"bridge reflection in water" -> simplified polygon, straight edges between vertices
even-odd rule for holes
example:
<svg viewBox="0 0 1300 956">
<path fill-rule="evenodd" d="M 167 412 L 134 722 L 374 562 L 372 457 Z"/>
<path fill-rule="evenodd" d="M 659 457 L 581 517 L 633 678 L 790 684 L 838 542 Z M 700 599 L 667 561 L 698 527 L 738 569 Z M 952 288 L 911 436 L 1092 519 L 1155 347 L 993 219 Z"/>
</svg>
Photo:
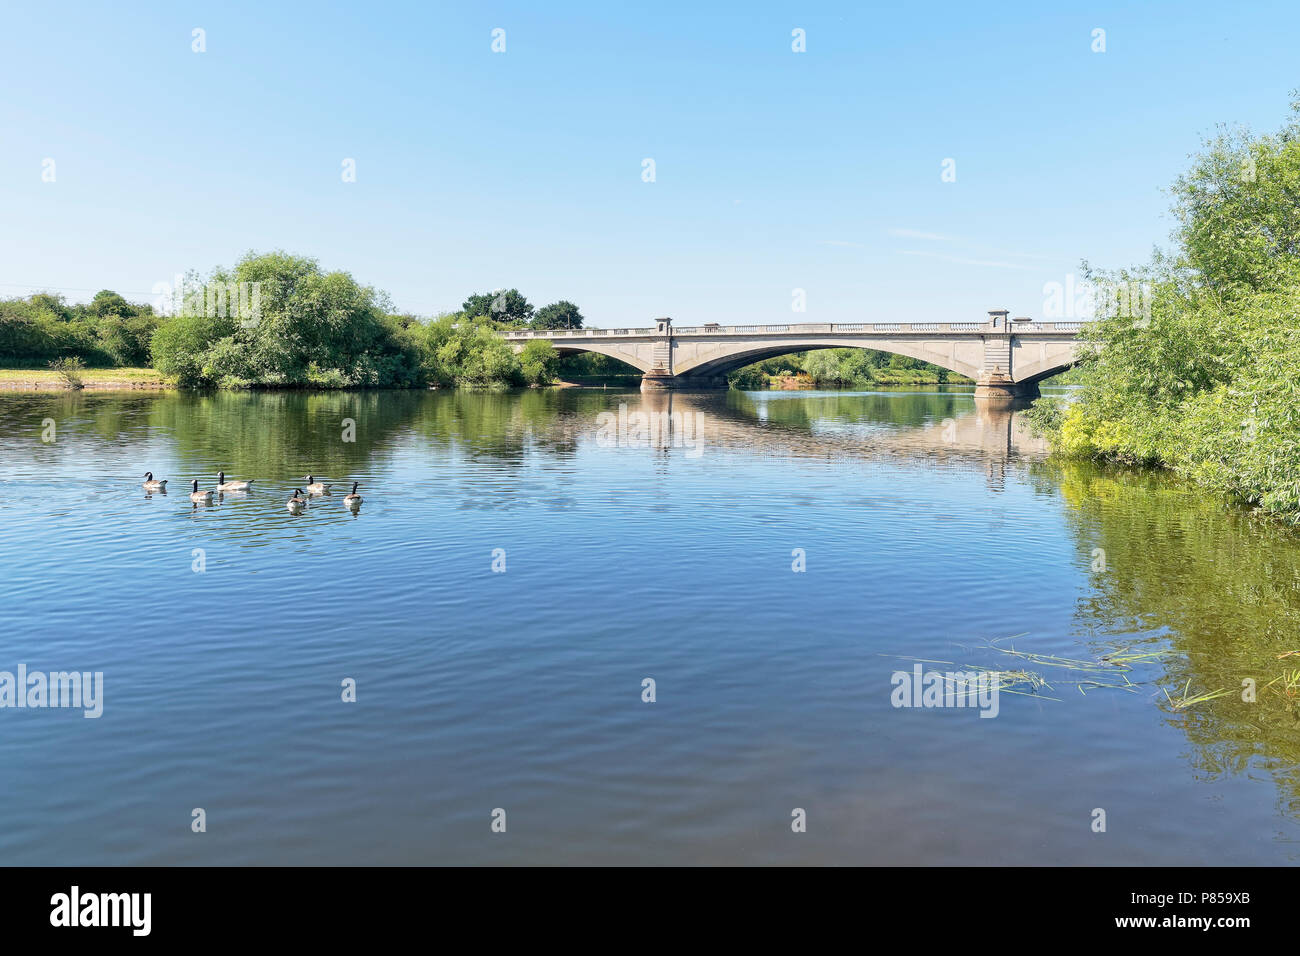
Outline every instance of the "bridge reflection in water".
<svg viewBox="0 0 1300 956">
<path fill-rule="evenodd" d="M 608 410 L 606 421 L 612 424 L 619 413 L 628 426 L 623 439 L 668 454 L 685 452 L 687 457 L 706 457 L 710 450 L 765 456 L 874 460 L 893 458 L 932 459 L 937 466 L 949 461 L 967 466 L 980 462 L 992 487 L 1001 487 L 1009 464 L 1016 459 L 1045 457 L 1049 450 L 1044 439 L 1033 434 L 1025 414 L 1029 402 L 998 403 L 974 402 L 969 391 L 914 393 L 917 401 L 913 422 L 898 423 L 896 418 L 871 415 L 872 400 L 889 403 L 896 417 L 899 393 L 820 393 L 803 391 L 760 393 L 692 393 L 667 390 L 621 394 Z"/>
</svg>

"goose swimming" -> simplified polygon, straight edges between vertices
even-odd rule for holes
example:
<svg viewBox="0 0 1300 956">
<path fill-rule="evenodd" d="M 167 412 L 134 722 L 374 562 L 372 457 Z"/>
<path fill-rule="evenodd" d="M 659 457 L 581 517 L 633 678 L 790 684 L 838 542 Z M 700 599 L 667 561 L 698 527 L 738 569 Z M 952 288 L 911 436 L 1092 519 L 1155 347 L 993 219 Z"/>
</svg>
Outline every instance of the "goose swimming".
<svg viewBox="0 0 1300 956">
<path fill-rule="evenodd" d="M 220 471 L 218 477 L 218 482 L 216 490 L 222 492 L 247 491 L 251 489 L 252 480 L 238 480 L 226 481 L 224 471 Z"/>
</svg>

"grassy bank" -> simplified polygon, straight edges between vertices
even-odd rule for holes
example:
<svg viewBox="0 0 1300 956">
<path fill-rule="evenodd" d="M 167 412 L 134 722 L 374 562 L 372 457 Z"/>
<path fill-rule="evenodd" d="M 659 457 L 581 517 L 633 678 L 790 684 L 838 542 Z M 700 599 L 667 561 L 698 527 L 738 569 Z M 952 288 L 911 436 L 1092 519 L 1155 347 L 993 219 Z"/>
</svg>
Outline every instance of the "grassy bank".
<svg viewBox="0 0 1300 956">
<path fill-rule="evenodd" d="M 873 377 L 877 385 L 933 385 L 937 384 L 960 385 L 974 385 L 973 380 L 954 372 L 948 372 L 941 377 L 933 368 L 926 369 L 883 368 L 873 371 Z"/>
<path fill-rule="evenodd" d="M 136 367 L 112 367 L 108 368 L 86 368 L 79 373 L 84 389 L 166 389 L 176 387 L 155 369 Z M 69 389 L 69 384 L 61 374 L 48 368 L 0 368 L 0 390 L 52 390 Z"/>
<path fill-rule="evenodd" d="M 954 373 L 941 376 L 931 370 L 919 369 L 883 369 L 874 371 L 870 378 L 863 377 L 850 382 L 836 380 L 819 382 L 806 373 L 792 374 L 777 374 L 741 379 L 733 383 L 733 387 L 749 390 L 761 390 L 765 388 L 773 390 L 852 390 L 859 391 L 896 386 L 947 385 L 973 385 L 974 381 Z"/>
<path fill-rule="evenodd" d="M 569 375 L 561 374 L 560 380 L 554 383 L 560 387 L 612 388 L 636 388 L 640 386 L 642 377 L 640 373 L 632 374 L 588 375 Z"/>
</svg>

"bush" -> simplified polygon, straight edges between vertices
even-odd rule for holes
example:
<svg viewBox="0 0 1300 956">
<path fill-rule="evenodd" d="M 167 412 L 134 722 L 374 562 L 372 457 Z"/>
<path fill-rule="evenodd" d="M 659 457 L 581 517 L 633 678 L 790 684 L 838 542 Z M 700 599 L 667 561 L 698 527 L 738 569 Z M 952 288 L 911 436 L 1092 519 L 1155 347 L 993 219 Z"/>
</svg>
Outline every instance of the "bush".
<svg viewBox="0 0 1300 956">
<path fill-rule="evenodd" d="M 728 384 L 730 388 L 748 391 L 766 390 L 770 388 L 770 380 L 767 373 L 763 371 L 759 365 L 750 365 L 742 368 L 728 375 Z"/>
<path fill-rule="evenodd" d="M 117 293 L 101 291 L 90 304 L 69 306 L 58 296 L 43 294 L 0 301 L 0 360 L 10 364 L 45 364 L 58 358 L 75 356 L 94 366 L 142 365 L 148 361 L 149 344 L 158 323 L 151 306 L 127 304 Z"/>
<path fill-rule="evenodd" d="M 204 288 L 186 290 L 183 313 L 165 322 L 153 336 L 154 365 L 184 386 L 219 385 L 225 387 L 263 386 L 337 388 L 376 387 L 408 387 L 422 382 L 419 348 L 415 337 L 400 320 L 387 316 L 384 296 L 342 272 L 323 273 L 315 260 L 278 253 L 244 256 L 231 271 L 215 270 Z M 214 296 L 214 289 L 227 293 L 224 305 Z"/>
<path fill-rule="evenodd" d="M 229 375 L 241 360 L 233 341 L 236 324 L 232 319 L 211 319 L 201 315 L 183 315 L 174 317 L 162 324 L 153 337 L 151 349 L 154 367 L 163 374 L 174 377 L 180 386 L 190 388 L 214 384 L 224 368 Z"/>
<path fill-rule="evenodd" d="M 861 350 L 849 348 L 812 351 L 806 354 L 803 363 L 803 369 L 819 387 L 842 388 L 867 387 L 875 381 L 869 360 Z"/>
<path fill-rule="evenodd" d="M 524 375 L 520 360 L 487 318 L 449 315 L 438 319 L 425 328 L 421 349 L 424 371 L 430 381 L 446 386 L 458 385 L 474 387 L 524 385 Z"/>
<path fill-rule="evenodd" d="M 1061 453 L 1168 467 L 1213 490 L 1254 505 L 1294 523 L 1300 523 L 1300 245 L 1300 208 L 1293 185 L 1300 182 L 1300 101 L 1291 122 L 1277 135 L 1254 137 L 1243 132 L 1221 133 L 1209 142 L 1174 189 L 1178 228 L 1172 253 L 1158 255 L 1147 267 L 1099 277 L 1106 283 L 1142 282 L 1150 289 L 1143 314 L 1109 314 L 1088 327 L 1078 400 L 1063 410 L 1035 412 L 1035 421 L 1047 430 Z"/>
<path fill-rule="evenodd" d="M 558 353 L 551 342 L 539 339 L 529 341 L 524 347 L 519 357 L 523 378 L 529 385 L 548 385 L 554 382 L 559 358 Z"/>
<path fill-rule="evenodd" d="M 84 382 L 80 375 L 85 369 L 85 363 L 78 357 L 72 357 L 58 359 L 50 362 L 49 367 L 57 373 L 69 389 L 79 390 L 84 388 Z"/>
</svg>

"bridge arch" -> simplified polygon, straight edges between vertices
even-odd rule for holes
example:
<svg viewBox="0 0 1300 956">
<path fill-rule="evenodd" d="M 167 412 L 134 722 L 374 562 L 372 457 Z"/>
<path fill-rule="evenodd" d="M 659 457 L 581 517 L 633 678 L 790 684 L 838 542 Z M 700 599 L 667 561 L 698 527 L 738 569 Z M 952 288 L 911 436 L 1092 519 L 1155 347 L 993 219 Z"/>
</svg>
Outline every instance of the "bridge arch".
<svg viewBox="0 0 1300 956">
<path fill-rule="evenodd" d="M 942 350 L 934 343 L 918 340 L 896 340 L 861 342 L 810 339 L 803 341 L 758 344 L 740 349 L 723 347 L 722 354 L 710 356 L 705 350 L 694 361 L 674 362 L 674 372 L 679 375 L 704 377 L 723 376 L 747 365 L 788 354 L 838 348 L 854 348 L 895 354 L 927 362 L 972 379 L 978 378 L 980 365 L 953 349 Z"/>
<path fill-rule="evenodd" d="M 604 355 L 622 362 L 644 374 L 653 367 L 652 357 L 639 355 L 636 349 L 620 343 L 582 340 L 582 344 L 555 341 L 553 344 L 559 356 L 563 357 L 588 352 Z"/>
<path fill-rule="evenodd" d="M 1070 343 L 1064 347 L 1045 343 L 1026 342 L 1018 344 L 1014 355 L 1013 364 L 1016 380 L 1024 385 L 1032 385 L 1069 369 L 1077 364 L 1082 357 L 1081 350 L 1076 343 Z"/>
<path fill-rule="evenodd" d="M 1077 365 L 1079 361 L 1075 360 L 1062 364 L 1058 364 L 1045 370 L 1032 375 L 1031 377 L 1025 377 L 1018 380 L 1021 384 L 1028 385 L 1036 385 L 1045 380 L 1070 369 Z"/>
</svg>

